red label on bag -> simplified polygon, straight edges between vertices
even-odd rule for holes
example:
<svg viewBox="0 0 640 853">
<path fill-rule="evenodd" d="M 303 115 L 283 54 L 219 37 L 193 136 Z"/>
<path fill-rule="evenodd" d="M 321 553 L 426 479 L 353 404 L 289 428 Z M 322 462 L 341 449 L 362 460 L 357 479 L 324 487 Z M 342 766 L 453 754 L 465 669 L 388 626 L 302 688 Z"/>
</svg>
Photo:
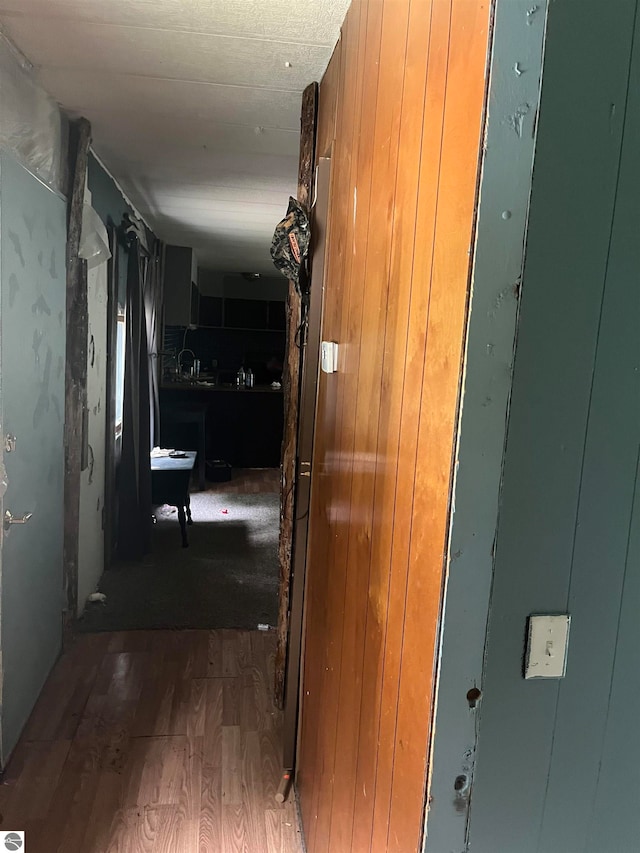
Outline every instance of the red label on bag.
<svg viewBox="0 0 640 853">
<path fill-rule="evenodd" d="M 296 237 L 294 233 L 290 232 L 288 235 L 289 241 L 291 248 L 295 261 L 299 264 L 301 259 L 301 255 L 299 245 Z"/>
</svg>

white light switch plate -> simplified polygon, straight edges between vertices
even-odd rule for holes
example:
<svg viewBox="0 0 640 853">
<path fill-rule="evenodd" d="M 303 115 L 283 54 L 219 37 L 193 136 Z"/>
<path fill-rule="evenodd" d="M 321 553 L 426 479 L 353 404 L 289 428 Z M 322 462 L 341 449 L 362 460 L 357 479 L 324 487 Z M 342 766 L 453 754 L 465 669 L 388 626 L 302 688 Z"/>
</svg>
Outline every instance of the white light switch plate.
<svg viewBox="0 0 640 853">
<path fill-rule="evenodd" d="M 560 615 L 530 615 L 529 622 L 525 675 L 525 679 L 542 678 L 560 678 L 565 676 L 570 621 L 571 617 L 567 614 Z"/>
</svg>

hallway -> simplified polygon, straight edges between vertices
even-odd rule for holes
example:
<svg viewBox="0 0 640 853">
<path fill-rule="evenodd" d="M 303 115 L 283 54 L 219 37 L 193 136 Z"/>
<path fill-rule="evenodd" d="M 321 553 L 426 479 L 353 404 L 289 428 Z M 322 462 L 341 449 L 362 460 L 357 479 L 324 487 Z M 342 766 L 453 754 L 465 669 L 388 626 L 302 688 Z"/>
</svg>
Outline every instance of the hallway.
<svg viewBox="0 0 640 853">
<path fill-rule="evenodd" d="M 229 482 L 209 483 L 206 492 L 192 488 L 191 499 L 193 525 L 189 527 L 189 548 L 182 548 L 176 507 L 162 506 L 153 508 L 157 522 L 152 529 L 151 550 L 142 560 L 115 562 L 101 577 L 98 589 L 107 596 L 105 601 L 88 605 L 76 627 L 81 632 L 194 629 L 233 629 L 256 630 L 258 624 L 276 625 L 277 616 L 279 567 L 278 556 L 279 517 L 278 469 L 238 469 Z"/>
<path fill-rule="evenodd" d="M 54 668 L 0 785 L 0 827 L 4 830 L 25 830 L 28 853 L 212 853 L 242 851 L 249 853 L 295 853 L 302 850 L 293 800 L 278 807 L 274 798 L 280 774 L 281 717 L 272 702 L 274 633 L 223 631 L 159 631 L 80 635 Z"/>
</svg>

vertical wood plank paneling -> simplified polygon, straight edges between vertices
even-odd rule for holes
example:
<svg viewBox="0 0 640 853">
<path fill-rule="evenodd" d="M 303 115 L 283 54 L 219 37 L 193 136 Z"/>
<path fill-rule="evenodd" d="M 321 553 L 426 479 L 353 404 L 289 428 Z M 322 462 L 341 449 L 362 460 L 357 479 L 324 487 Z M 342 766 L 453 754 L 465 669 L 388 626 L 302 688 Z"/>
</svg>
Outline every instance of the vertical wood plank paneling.
<svg viewBox="0 0 640 853">
<path fill-rule="evenodd" d="M 365 36 L 365 83 L 363 91 L 363 104 L 376 103 L 376 110 L 363 109 L 358 144 L 358 168 L 353 190 L 358 203 L 354 206 L 355 228 L 346 345 L 353 353 L 348 394 L 354 405 L 353 431 L 343 441 L 352 474 L 347 536 L 345 596 L 344 608 L 348 615 L 343 624 L 339 690 L 340 724 L 337 729 L 334 768 L 334 783 L 329 850 L 349 849 L 352 837 L 362 680 L 362 665 L 371 536 L 369 518 L 375 480 L 373 474 L 377 434 L 382 359 L 367 358 L 383 337 L 389 281 L 390 225 L 394 211 L 394 193 L 408 19 L 408 4 L 398 4 L 395 15 L 389 14 L 390 8 L 377 0 L 370 2 Z M 391 61 L 396 56 L 395 74 L 379 77 L 379 66 Z"/>
<path fill-rule="evenodd" d="M 616 824 L 627 822 L 621 813 L 617 821 L 609 811 L 594 816 L 594 803 L 604 760 L 603 746 L 609 713 L 617 711 L 612 695 L 612 683 L 616 666 L 633 679 L 636 671 L 636 643 L 620 643 L 624 583 L 632 580 L 638 568 L 627 561 L 636 490 L 640 429 L 640 345 L 637 334 L 640 306 L 636 274 L 640 258 L 637 228 L 640 221 L 640 171 L 637 154 L 640 143 L 640 103 L 635 95 L 640 84 L 640 19 L 636 13 L 621 157 L 611 234 L 607 249 L 607 262 L 590 399 L 574 543 L 570 569 L 567 611 L 572 614 L 571 646 L 568 659 L 568 677 L 560 682 L 553 745 L 538 849 L 573 847 L 580 851 L 589 849 L 596 824 L 607 826 L 611 848 L 622 851 L 638 844 L 627 828 L 627 844 Z M 632 786 L 637 764 L 631 755 L 618 767 L 625 787 Z M 631 747 L 636 726 L 616 730 L 621 742 Z M 608 795 L 618 796 L 619 785 L 614 783 Z M 589 693 L 588 704 L 581 698 L 584 691 Z M 594 746 L 584 750 L 585 742 Z"/>
<path fill-rule="evenodd" d="M 318 99 L 318 118 L 316 148 L 317 158 L 329 156 L 333 142 L 335 138 L 338 91 L 340 82 L 340 73 L 341 41 L 339 40 L 336 46 L 319 88 Z"/>
<path fill-rule="evenodd" d="M 397 458 L 404 383 L 398 375 L 398 367 L 405 363 L 407 342 L 407 321 L 411 289 L 394 284 L 411 280 L 415 234 L 415 225 L 420 154 L 422 142 L 423 109 L 432 10 L 431 3 L 413 3 L 410 9 L 398 156 L 389 283 L 383 308 L 386 320 L 382 336 L 381 371 L 373 462 L 374 489 L 370 535 L 372 542 L 368 556 L 369 568 L 364 654 L 362 664 L 362 687 L 353 833 L 353 849 L 367 849 L 371 841 L 382 677 L 382 651 L 385 640 L 392 525 L 388 522 L 394 514 L 397 465 L 390 462 Z"/>
<path fill-rule="evenodd" d="M 352 188 L 356 184 L 363 115 L 363 99 L 365 40 L 369 0 L 356 0 L 351 9 L 353 47 L 345 56 L 345 71 L 349 54 L 353 60 L 352 73 L 346 78 L 352 84 L 353 98 L 348 133 L 338 140 L 339 155 L 348 164 L 346 202 L 341 208 L 345 218 L 339 227 L 343 238 L 337 269 L 329 269 L 329 282 L 342 280 L 336 303 L 336 330 L 330 339 L 342 342 L 340 371 L 333 376 L 337 390 L 337 413 L 334 430 L 329 432 L 330 440 L 327 461 L 330 474 L 329 509 L 330 514 L 328 535 L 330 575 L 322 694 L 325 698 L 322 711 L 326 725 L 320 728 L 320 754 L 325 758 L 318 782 L 318 800 L 315 851 L 330 851 L 330 833 L 326 830 L 330 824 L 335 776 L 334 763 L 336 737 L 340 716 L 339 687 L 342 659 L 341 637 L 345 618 L 346 554 L 348 541 L 352 459 L 349 449 L 353 443 L 351 437 L 355 415 L 354 394 L 359 354 L 351 339 L 353 332 L 349 308 L 356 289 L 354 278 L 356 265 L 353 251 L 359 238 L 356 229 L 357 195 Z M 321 384 L 328 379 L 324 374 Z"/>
<path fill-rule="evenodd" d="M 424 357 L 409 561 L 393 769 L 393 798 L 389 823 L 388 850 L 404 852 L 420 830 L 425 796 L 412 780 L 425 777 L 430 725 L 422 710 L 430 704 L 433 688 L 433 656 L 424 656 L 424 648 L 435 649 L 448 516 L 458 392 L 462 355 L 462 335 L 451 335 L 451 330 L 464 328 L 467 293 L 466 286 L 451 287 L 451 282 L 465 283 L 471 257 L 478 163 L 475 151 L 469 147 L 469 135 L 480 144 L 481 120 L 477 106 L 483 102 L 485 82 L 481 75 L 472 73 L 486 61 L 488 4 L 470 0 L 452 0 L 446 93 L 443 123 L 426 348 Z"/>
<path fill-rule="evenodd" d="M 309 853 L 386 850 L 390 823 L 394 850 L 417 850 L 420 838 L 431 709 L 432 679 L 462 346 L 485 80 L 488 0 L 355 0 L 345 20 L 342 36 L 320 88 L 319 154 L 332 144 L 333 175 L 322 339 L 340 342 L 339 373 L 321 376 L 315 439 L 307 576 L 303 708 L 297 781 Z M 430 621 L 415 648 L 408 648 L 407 632 L 415 643 L 421 610 Z M 435 286 L 434 315 L 429 319 L 430 296 Z M 426 514 L 429 532 L 418 531 Z M 417 597 L 407 611 L 407 595 Z"/>
<path fill-rule="evenodd" d="M 307 804 L 303 817 L 304 832 L 310 846 L 314 842 L 318 815 L 321 771 L 323 766 L 321 708 L 319 703 L 325 672 L 325 659 L 328 634 L 330 575 L 329 570 L 330 537 L 325 531 L 325 535 L 315 535 L 309 545 L 309 550 L 313 549 L 314 559 L 308 568 L 307 585 L 306 624 L 303 726 L 300 769 L 298 779 L 300 794 Z M 355 107 L 355 90 L 349 85 L 354 71 L 354 45 L 358 42 L 352 14 L 345 20 L 339 45 L 339 53 L 334 53 L 332 62 L 340 61 L 340 70 L 336 101 L 336 143 L 332 159 L 333 185 L 341 187 L 350 183 L 350 148 L 353 136 L 353 115 Z M 314 467 L 310 511 L 310 530 L 323 531 L 331 513 L 330 499 L 317 500 L 317 493 L 328 491 L 331 485 L 331 437 L 336 428 L 338 408 L 337 384 L 319 381 L 314 453 Z M 341 264 L 349 194 L 341 192 L 333 195 L 330 205 L 329 224 L 332 249 L 327 259 L 327 276 L 336 284 L 325 293 L 323 313 L 323 334 L 327 339 L 337 338 L 340 318 L 339 305 L 343 280 Z M 326 92 L 324 84 L 321 88 L 321 104 Z M 320 124 L 326 120 L 321 115 Z"/>
<path fill-rule="evenodd" d="M 409 290 L 406 317 L 402 318 L 406 337 L 404 360 L 393 364 L 390 382 L 397 381 L 394 371 L 404 387 L 400 406 L 400 424 L 395 497 L 392 516 L 389 592 L 380 709 L 378 761 L 376 766 L 374 818 L 372 850 L 386 850 L 392 794 L 399 679 L 401 667 L 402 637 L 406 600 L 407 578 L 412 515 L 411 508 L 416 476 L 418 431 L 422 376 L 431 289 L 431 274 L 438 194 L 451 10 L 451 0 L 434 3 L 431 25 L 429 61 L 425 100 L 423 141 L 419 162 L 419 192 L 415 217 L 416 244 L 411 263 L 411 286 Z M 427 704 L 423 713 L 430 712 Z"/>
</svg>

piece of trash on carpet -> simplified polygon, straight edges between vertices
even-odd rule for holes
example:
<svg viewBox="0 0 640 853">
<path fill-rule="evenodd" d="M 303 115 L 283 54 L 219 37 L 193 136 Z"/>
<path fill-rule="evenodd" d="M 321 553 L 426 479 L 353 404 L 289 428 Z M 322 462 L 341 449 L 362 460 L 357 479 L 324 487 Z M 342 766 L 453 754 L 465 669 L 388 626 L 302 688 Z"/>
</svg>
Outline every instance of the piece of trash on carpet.
<svg viewBox="0 0 640 853">
<path fill-rule="evenodd" d="M 221 510 L 221 513 L 227 515 L 229 513 L 228 509 L 225 509 Z"/>
<path fill-rule="evenodd" d="M 271 629 L 270 628 L 269 624 L 263 623 L 258 623 L 257 628 L 260 631 L 268 631 Z"/>
<path fill-rule="evenodd" d="M 98 592 L 94 592 L 88 596 L 87 601 L 92 603 L 97 602 L 102 603 L 106 602 L 107 596 L 103 593 Z"/>
</svg>

